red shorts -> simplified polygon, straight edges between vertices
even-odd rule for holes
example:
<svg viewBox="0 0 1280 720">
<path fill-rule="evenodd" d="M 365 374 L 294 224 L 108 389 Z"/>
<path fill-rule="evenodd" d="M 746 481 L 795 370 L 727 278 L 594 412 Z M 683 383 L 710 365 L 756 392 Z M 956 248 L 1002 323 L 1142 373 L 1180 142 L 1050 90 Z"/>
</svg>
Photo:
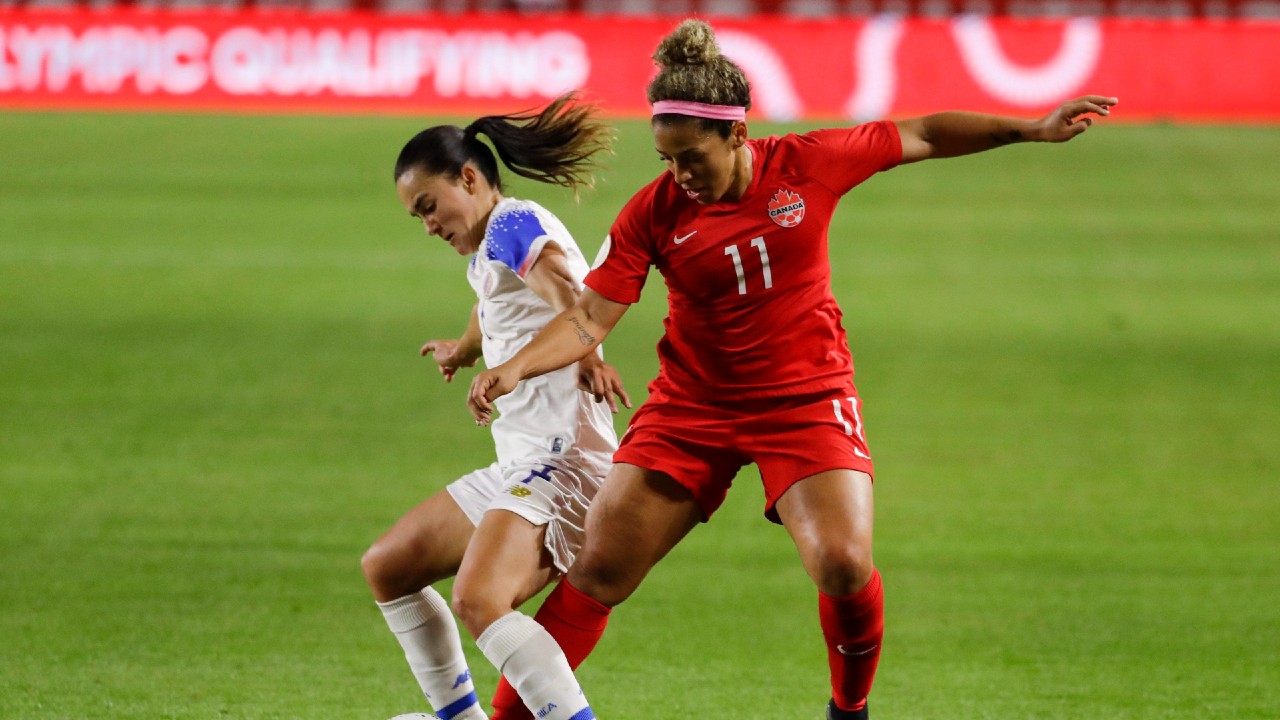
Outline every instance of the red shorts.
<svg viewBox="0 0 1280 720">
<path fill-rule="evenodd" d="M 613 460 L 664 473 L 692 492 L 707 520 L 720 507 L 737 472 L 751 462 L 760 469 L 766 498 L 765 517 L 780 523 L 774 506 L 780 496 L 798 480 L 833 469 L 853 469 L 873 476 L 873 465 L 862 428 L 861 403 L 851 382 L 845 387 L 806 395 L 714 404 L 674 397 L 657 390 L 634 415 Z"/>
</svg>

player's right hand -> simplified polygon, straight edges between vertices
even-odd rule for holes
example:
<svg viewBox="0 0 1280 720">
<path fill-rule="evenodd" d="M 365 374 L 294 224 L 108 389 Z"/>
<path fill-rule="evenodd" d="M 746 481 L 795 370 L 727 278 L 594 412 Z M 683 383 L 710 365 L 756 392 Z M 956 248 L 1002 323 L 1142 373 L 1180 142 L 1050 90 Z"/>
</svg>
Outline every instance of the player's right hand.
<svg viewBox="0 0 1280 720">
<path fill-rule="evenodd" d="M 593 395 L 595 402 L 605 402 L 614 414 L 619 412 L 618 403 L 615 399 L 615 395 L 627 408 L 631 408 L 632 404 L 616 368 L 600 360 L 594 353 L 590 353 L 578 363 L 578 388 Z"/>
<path fill-rule="evenodd" d="M 1038 139 L 1048 142 L 1064 142 L 1087 130 L 1095 120 L 1089 114 L 1105 117 L 1110 114 L 1110 108 L 1118 103 L 1118 98 L 1098 95 L 1086 95 L 1063 103 L 1045 117 L 1038 123 L 1040 130 Z"/>
<path fill-rule="evenodd" d="M 468 408 L 478 425 L 485 426 L 489 424 L 494 409 L 492 401 L 513 391 L 519 380 L 515 377 L 508 377 L 509 373 L 504 372 L 504 366 L 500 365 L 494 368 L 481 372 L 473 379 L 468 396 Z"/>
<path fill-rule="evenodd" d="M 464 367 L 471 367 L 475 365 L 476 358 L 462 351 L 458 340 L 431 340 L 424 344 L 419 353 L 424 357 L 431 354 L 446 382 L 451 382 L 458 369 Z"/>
</svg>

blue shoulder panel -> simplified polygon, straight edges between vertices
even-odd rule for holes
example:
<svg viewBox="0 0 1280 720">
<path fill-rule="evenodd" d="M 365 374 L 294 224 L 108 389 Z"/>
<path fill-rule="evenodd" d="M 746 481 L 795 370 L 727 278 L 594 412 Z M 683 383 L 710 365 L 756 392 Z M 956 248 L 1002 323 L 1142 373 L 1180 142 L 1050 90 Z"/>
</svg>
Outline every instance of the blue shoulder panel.
<svg viewBox="0 0 1280 720">
<path fill-rule="evenodd" d="M 548 234 L 537 215 L 531 208 L 517 208 L 497 216 L 491 222 L 488 229 L 487 244 L 487 256 L 490 260 L 500 262 L 518 274 L 522 274 L 532 246 L 540 238 Z"/>
</svg>

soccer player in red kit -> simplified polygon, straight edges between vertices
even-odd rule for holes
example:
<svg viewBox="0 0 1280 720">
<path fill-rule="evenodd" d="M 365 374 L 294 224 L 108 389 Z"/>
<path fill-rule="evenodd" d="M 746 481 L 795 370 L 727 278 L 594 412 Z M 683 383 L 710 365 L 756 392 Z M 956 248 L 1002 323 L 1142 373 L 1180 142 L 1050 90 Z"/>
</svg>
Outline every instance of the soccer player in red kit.
<svg viewBox="0 0 1280 720">
<path fill-rule="evenodd" d="M 662 41 L 654 58 L 661 67 L 648 89 L 655 146 L 668 171 L 637 193 L 620 213 L 578 300 L 510 360 L 475 377 L 468 402 L 479 422 L 488 421 L 492 400 L 511 391 L 518 382 L 573 363 L 603 340 L 640 293 L 649 268 L 656 265 L 668 285 L 670 310 L 658 349 L 661 370 L 614 455 L 615 464 L 588 514 L 584 545 L 564 582 L 597 618 L 632 594 L 649 570 L 697 524 L 715 513 L 740 467 L 755 462 L 763 478 L 767 518 L 785 525 L 817 590 L 820 622 L 828 652 L 832 692 L 826 711 L 830 719 L 865 718 L 883 632 L 883 597 L 880 577 L 872 562 L 872 459 L 865 440 L 848 344 L 831 288 L 827 248 L 829 223 L 840 197 L 874 174 L 908 162 L 975 153 L 1018 141 L 1063 142 L 1084 131 L 1093 121 L 1084 114 L 1106 115 L 1117 99 L 1091 95 L 1067 102 L 1040 120 L 954 112 L 755 140 L 748 139 L 745 114 L 751 103 L 747 79 L 732 61 L 720 54 L 709 25 L 689 19 Z"/>
</svg>

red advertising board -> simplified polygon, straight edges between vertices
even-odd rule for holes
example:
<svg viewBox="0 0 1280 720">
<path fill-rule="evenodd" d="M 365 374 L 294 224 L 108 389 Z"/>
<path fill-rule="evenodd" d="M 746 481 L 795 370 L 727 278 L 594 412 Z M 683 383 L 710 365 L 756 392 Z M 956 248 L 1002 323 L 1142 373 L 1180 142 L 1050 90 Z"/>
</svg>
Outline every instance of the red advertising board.
<svg viewBox="0 0 1280 720">
<path fill-rule="evenodd" d="M 148 109 L 313 112 L 469 113 L 531 107 L 568 89 L 583 88 L 616 116 L 646 113 L 644 87 L 653 69 L 649 55 L 678 19 L 548 15 L 537 18 L 491 14 L 406 16 L 206 11 L 176 12 L 0 10 L 0 108 Z M 768 16 L 714 21 L 722 48 L 743 67 L 753 85 L 755 119 L 895 117 L 953 108 L 1024 114 L 1040 111 L 1084 92 L 1116 95 L 1122 101 L 1115 118 L 1280 122 L 1280 21 L 1146 20 L 1116 18 L 1020 19 L 961 16 L 937 19 L 885 16 L 812 20 Z"/>
</svg>

